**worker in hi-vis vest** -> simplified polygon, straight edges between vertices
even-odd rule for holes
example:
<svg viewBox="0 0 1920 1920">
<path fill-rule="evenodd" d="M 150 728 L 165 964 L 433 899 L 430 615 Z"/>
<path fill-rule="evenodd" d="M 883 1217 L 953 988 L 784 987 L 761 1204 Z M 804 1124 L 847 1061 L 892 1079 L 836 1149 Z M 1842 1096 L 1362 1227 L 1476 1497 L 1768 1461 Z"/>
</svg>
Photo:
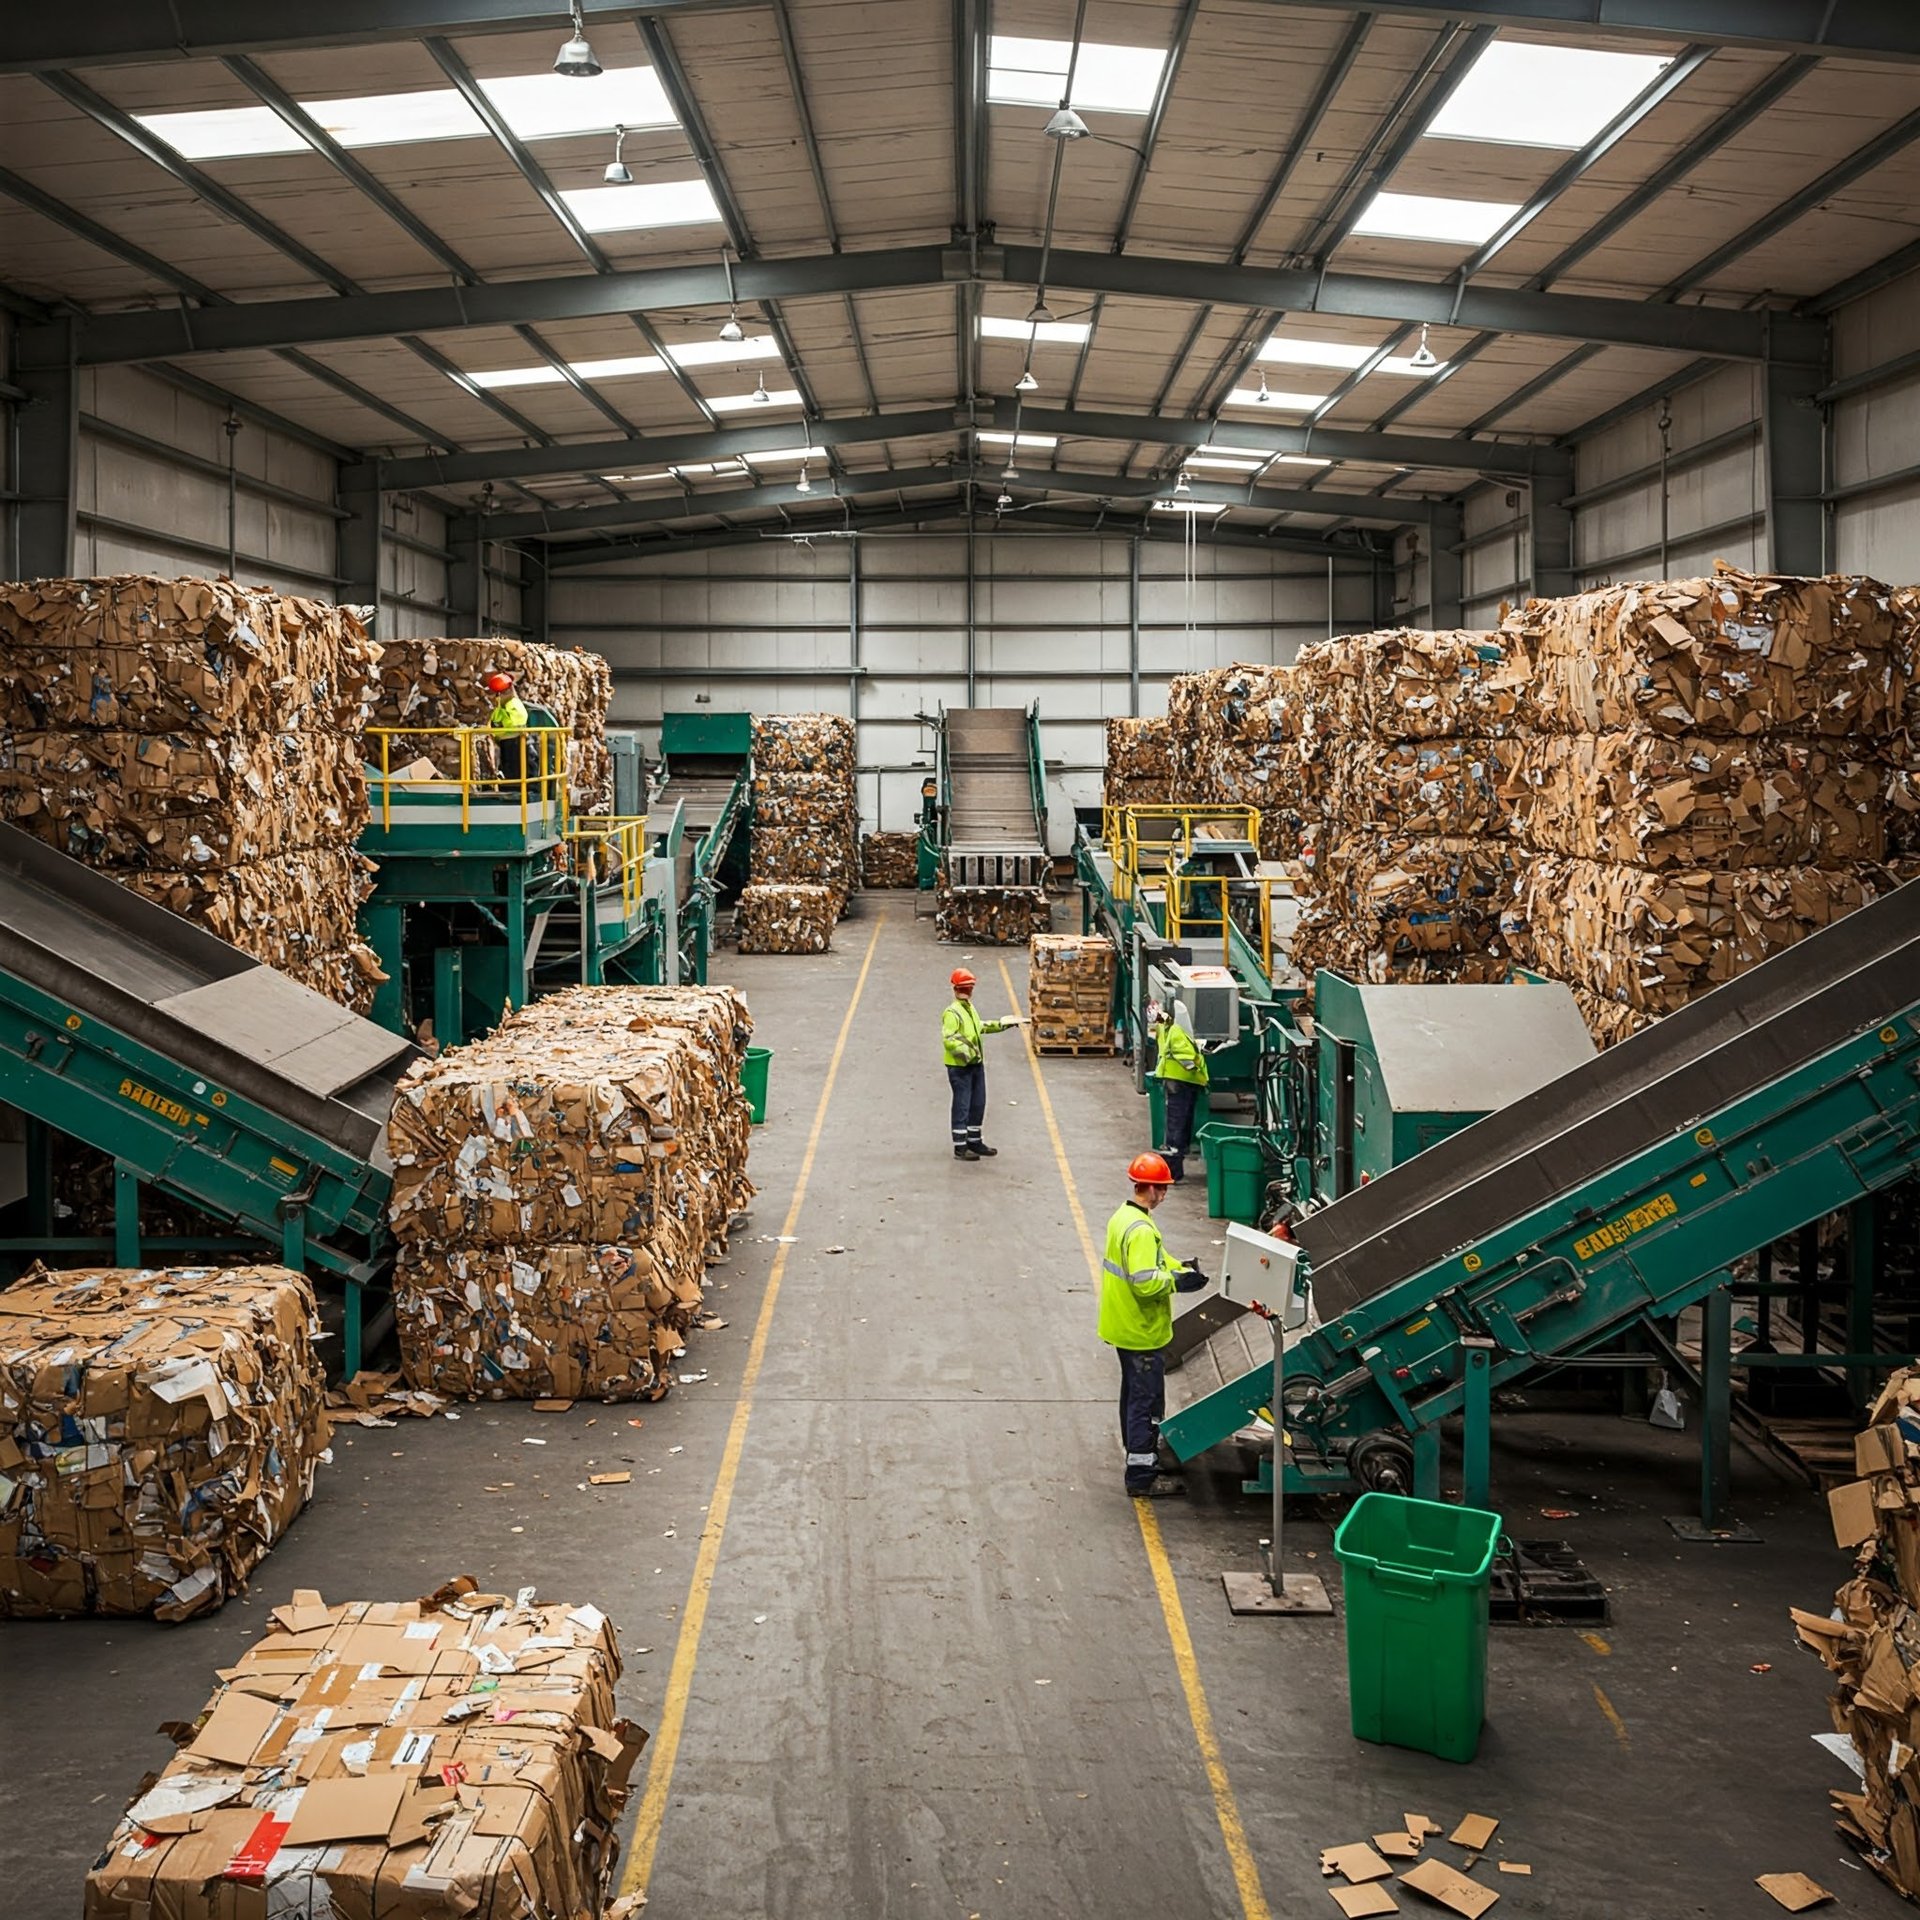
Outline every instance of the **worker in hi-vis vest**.
<svg viewBox="0 0 1920 1920">
<path fill-rule="evenodd" d="M 1185 1158 L 1190 1149 L 1197 1102 L 1210 1081 L 1209 1069 L 1201 1047 L 1182 1024 L 1180 1007 L 1165 1008 L 1156 1002 L 1149 1007 L 1155 1051 L 1155 1073 L 1161 1083 L 1164 1100 L 1164 1155 L 1176 1185 L 1185 1178 Z"/>
<path fill-rule="evenodd" d="M 487 724 L 495 747 L 502 777 L 517 786 L 522 783 L 525 773 L 526 730 L 529 723 L 528 709 L 517 695 L 513 676 L 497 670 L 486 677 L 485 687 L 495 700 Z"/>
<path fill-rule="evenodd" d="M 1127 1170 L 1134 1194 L 1108 1221 L 1100 1285 L 1098 1330 L 1100 1339 L 1117 1350 L 1121 1373 L 1119 1407 L 1127 1493 L 1141 1498 L 1183 1493 L 1182 1483 L 1161 1471 L 1158 1452 L 1159 1426 L 1165 1410 L 1165 1350 L 1172 1338 L 1172 1295 L 1202 1290 L 1207 1280 L 1196 1263 L 1171 1260 L 1153 1214 L 1171 1189 L 1174 1179 L 1162 1155 L 1150 1152 L 1135 1155 Z"/>
<path fill-rule="evenodd" d="M 982 1038 L 1023 1024 L 1023 1016 L 1015 1015 L 996 1020 L 983 1020 L 971 1000 L 977 977 L 965 968 L 957 968 L 949 976 L 955 998 L 942 1015 L 943 1056 L 951 1092 L 951 1133 L 954 1157 L 967 1162 L 997 1156 L 997 1150 L 983 1141 L 986 1088 Z"/>
</svg>

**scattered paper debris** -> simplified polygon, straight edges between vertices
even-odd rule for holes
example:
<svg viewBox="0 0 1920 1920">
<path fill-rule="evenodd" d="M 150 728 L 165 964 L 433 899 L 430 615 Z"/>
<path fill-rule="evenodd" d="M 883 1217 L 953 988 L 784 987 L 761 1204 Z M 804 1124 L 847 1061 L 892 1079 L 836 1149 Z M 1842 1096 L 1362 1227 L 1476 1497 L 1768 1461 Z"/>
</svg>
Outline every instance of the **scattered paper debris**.
<svg viewBox="0 0 1920 1920">
<path fill-rule="evenodd" d="M 567 1411 L 575 1404 L 573 1398 L 544 1398 L 533 1401 L 533 1410 L 542 1413 L 554 1413 Z"/>
<path fill-rule="evenodd" d="M 632 1472 L 623 1470 L 589 1475 L 589 1484 L 595 1486 L 612 1486 L 629 1484 L 632 1479 Z"/>
<path fill-rule="evenodd" d="M 1320 1863 L 1322 1874 L 1329 1877 L 1337 1875 L 1357 1884 L 1389 1877 L 1394 1869 L 1370 1846 L 1362 1842 L 1322 1849 Z"/>
<path fill-rule="evenodd" d="M 1770 1673 L 1773 1669 L 1772 1662 L 1759 1662 L 1751 1664 L 1749 1671 L 1754 1674 L 1761 1675 Z"/>
<path fill-rule="evenodd" d="M 707 1370 L 682 1372 L 677 1376 L 680 1384 L 687 1385 L 703 1383 L 708 1380 L 709 1374 Z"/>
<path fill-rule="evenodd" d="M 1403 1815 L 1403 1822 L 1409 1835 L 1417 1841 L 1423 1841 L 1426 1837 L 1440 1834 L 1443 1830 L 1440 1824 L 1423 1814 L 1410 1813 Z"/>
<path fill-rule="evenodd" d="M 1426 1859 L 1401 1874 L 1401 1884 L 1468 1920 L 1477 1920 L 1501 1898 L 1498 1892 L 1433 1859 Z"/>
<path fill-rule="evenodd" d="M 540 1438 L 527 1436 L 522 1438 L 522 1444 L 541 1447 L 545 1447 L 548 1443 L 544 1438 Z"/>
<path fill-rule="evenodd" d="M 1835 1896 L 1801 1872 L 1757 1876 L 1756 1882 L 1776 1903 L 1789 1912 L 1802 1912 L 1832 1901 Z"/>
<path fill-rule="evenodd" d="M 1369 1920 L 1373 1916 L 1393 1915 L 1401 1912 L 1398 1904 L 1381 1884 L 1377 1883 L 1359 1886 L 1335 1886 L 1327 1890 L 1348 1920 Z"/>
<path fill-rule="evenodd" d="M 1503 1861 L 1498 1863 L 1498 1872 L 1522 1876 L 1531 1876 L 1533 1871 L 1530 1864 Z"/>
<path fill-rule="evenodd" d="M 1372 1836 L 1372 1844 L 1379 1853 L 1390 1858 L 1413 1858 L 1419 1856 L 1423 1842 L 1408 1832 L 1392 1830 Z"/>
<path fill-rule="evenodd" d="M 1452 1843 L 1471 1850 L 1482 1850 L 1487 1846 L 1500 1823 L 1498 1818 L 1470 1813 L 1460 1821 L 1449 1837 Z"/>
</svg>

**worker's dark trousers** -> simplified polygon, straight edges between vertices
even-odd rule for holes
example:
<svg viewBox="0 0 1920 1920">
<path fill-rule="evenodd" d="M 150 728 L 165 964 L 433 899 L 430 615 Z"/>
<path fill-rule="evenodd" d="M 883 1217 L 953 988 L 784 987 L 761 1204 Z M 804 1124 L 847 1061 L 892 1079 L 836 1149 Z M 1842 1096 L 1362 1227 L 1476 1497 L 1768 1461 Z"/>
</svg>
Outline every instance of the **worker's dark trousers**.
<svg viewBox="0 0 1920 1920">
<path fill-rule="evenodd" d="M 1119 1405 L 1121 1432 L 1126 1451 L 1125 1482 L 1129 1493 L 1149 1488 L 1155 1480 L 1159 1426 L 1165 1410 L 1164 1350 L 1143 1351 L 1117 1349 L 1121 1374 Z"/>
<path fill-rule="evenodd" d="M 951 1090 L 951 1134 L 953 1147 L 981 1144 L 986 1103 L 986 1076 L 983 1062 L 969 1066 L 950 1066 L 946 1068 Z"/>
<path fill-rule="evenodd" d="M 524 734 L 519 732 L 494 732 L 493 737 L 503 782 L 511 785 L 517 793 L 528 766 L 526 756 L 527 742 Z"/>
<path fill-rule="evenodd" d="M 1184 1179 L 1184 1159 L 1191 1146 L 1194 1119 L 1199 1088 L 1194 1083 L 1175 1080 L 1162 1080 L 1165 1111 L 1165 1154 L 1174 1179 Z"/>
</svg>

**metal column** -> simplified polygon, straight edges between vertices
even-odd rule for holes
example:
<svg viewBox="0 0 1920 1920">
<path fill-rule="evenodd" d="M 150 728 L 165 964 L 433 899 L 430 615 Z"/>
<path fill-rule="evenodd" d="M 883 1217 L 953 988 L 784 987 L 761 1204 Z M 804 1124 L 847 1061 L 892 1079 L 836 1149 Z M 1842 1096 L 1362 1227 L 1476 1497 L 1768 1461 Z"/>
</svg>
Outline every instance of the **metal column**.
<svg viewBox="0 0 1920 1920">
<path fill-rule="evenodd" d="M 976 705 L 976 668 L 977 664 L 976 613 L 977 576 L 976 563 L 976 535 L 970 523 L 965 538 L 965 667 L 966 705 L 971 708 Z"/>
<path fill-rule="evenodd" d="M 1464 554 L 1460 551 L 1465 537 L 1463 504 L 1454 501 L 1432 503 L 1428 512 L 1429 584 L 1429 617 L 1434 630 L 1457 629 L 1464 626 Z"/>
<path fill-rule="evenodd" d="M 76 571 L 74 554 L 79 415 L 77 377 L 73 362 L 75 322 L 64 318 L 21 334 L 16 376 L 27 397 L 17 405 L 14 424 L 19 467 L 12 478 L 21 497 L 16 508 L 16 547 L 20 572 L 23 578 L 68 577 Z"/>
<path fill-rule="evenodd" d="M 1575 591 L 1573 515 L 1566 503 L 1573 493 L 1572 474 L 1533 478 L 1530 484 L 1530 512 L 1532 548 L 1531 582 L 1533 595 L 1542 598 L 1570 597 Z"/>
<path fill-rule="evenodd" d="M 859 716 L 859 693 L 862 657 L 862 582 L 859 537 L 847 540 L 848 562 L 847 605 L 849 677 L 848 682 L 848 713 L 856 728 L 856 741 Z M 876 825 L 879 807 L 876 802 Z"/>
<path fill-rule="evenodd" d="M 479 521 L 451 520 L 446 540 L 452 557 L 447 568 L 447 603 L 453 611 L 451 618 L 467 623 L 459 630 L 482 635 L 492 622 L 483 623 L 486 608 L 485 543 Z"/>
<path fill-rule="evenodd" d="M 1824 481 L 1825 434 L 1823 410 L 1816 396 L 1826 383 L 1826 365 L 1783 365 L 1770 360 L 1765 365 L 1762 421 L 1766 467 L 1766 506 L 1769 541 L 1768 568 L 1777 573 L 1817 575 L 1826 571 Z"/>
<path fill-rule="evenodd" d="M 543 549 L 523 544 L 518 550 L 520 567 L 521 623 L 526 638 L 541 644 L 550 644 L 551 620 L 550 576 Z"/>
<path fill-rule="evenodd" d="M 1140 649 L 1141 577 L 1141 539 L 1137 534 L 1129 541 L 1129 652 L 1128 656 L 1129 688 L 1129 715 L 1137 718 L 1141 712 L 1140 689 L 1141 658 Z"/>
</svg>

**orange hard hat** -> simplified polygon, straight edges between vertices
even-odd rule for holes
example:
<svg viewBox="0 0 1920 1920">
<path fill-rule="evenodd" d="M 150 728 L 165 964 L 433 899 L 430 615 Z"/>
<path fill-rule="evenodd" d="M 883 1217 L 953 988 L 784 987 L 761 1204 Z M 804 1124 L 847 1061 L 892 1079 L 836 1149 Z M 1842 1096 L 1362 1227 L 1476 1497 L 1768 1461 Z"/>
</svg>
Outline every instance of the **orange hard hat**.
<svg viewBox="0 0 1920 1920">
<path fill-rule="evenodd" d="M 1138 1154 L 1129 1162 L 1128 1175 L 1133 1185 L 1170 1186 L 1174 1183 L 1171 1171 L 1166 1161 L 1160 1154 L 1151 1151 Z"/>
<path fill-rule="evenodd" d="M 503 693 L 511 690 L 514 683 L 510 675 L 500 672 L 494 672 L 487 677 L 485 684 L 488 691 L 496 693 Z"/>
<path fill-rule="evenodd" d="M 950 975 L 950 985 L 956 989 L 971 989 L 976 983 L 976 976 L 970 971 L 964 968 L 957 968 Z"/>
</svg>

